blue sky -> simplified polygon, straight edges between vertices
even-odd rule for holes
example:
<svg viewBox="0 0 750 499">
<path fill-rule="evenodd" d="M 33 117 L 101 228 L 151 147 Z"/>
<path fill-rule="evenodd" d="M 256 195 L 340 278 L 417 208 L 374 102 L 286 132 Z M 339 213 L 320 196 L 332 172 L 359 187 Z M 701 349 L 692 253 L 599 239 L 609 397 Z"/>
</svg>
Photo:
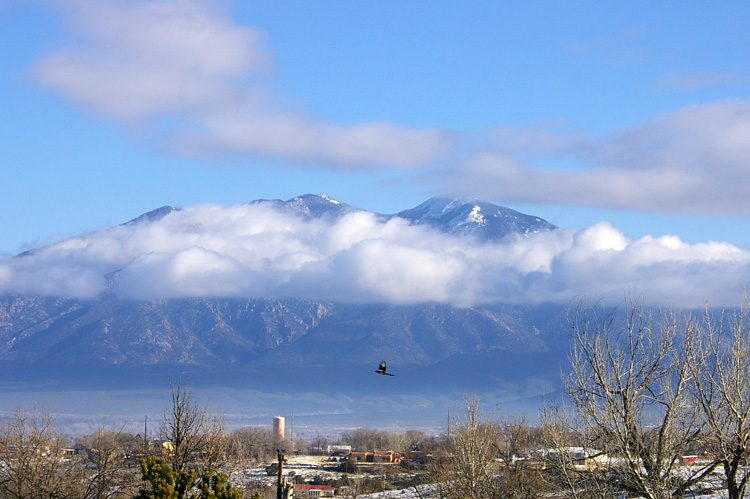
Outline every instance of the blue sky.
<svg viewBox="0 0 750 499">
<path fill-rule="evenodd" d="M 258 198 L 288 198 L 305 193 L 322 193 L 369 210 L 389 214 L 415 206 L 433 195 L 472 196 L 539 216 L 561 227 L 580 230 L 606 220 L 630 239 L 674 235 L 687 243 L 726 242 L 744 250 L 750 246 L 750 35 L 746 28 L 750 7 L 744 2 L 550 2 L 256 1 L 250 2 L 9 0 L 0 5 L 0 90 L 4 100 L 0 116 L 1 256 L 117 224 L 163 205 L 189 206 L 207 203 L 228 207 Z"/>
</svg>

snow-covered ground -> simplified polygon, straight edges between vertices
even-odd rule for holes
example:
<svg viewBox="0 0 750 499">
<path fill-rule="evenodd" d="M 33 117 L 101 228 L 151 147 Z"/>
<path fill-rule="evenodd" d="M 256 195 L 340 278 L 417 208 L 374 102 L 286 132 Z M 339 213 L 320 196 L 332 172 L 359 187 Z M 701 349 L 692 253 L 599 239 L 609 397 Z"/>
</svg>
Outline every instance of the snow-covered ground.
<svg viewBox="0 0 750 499">
<path fill-rule="evenodd" d="M 361 499 L 382 499 L 386 498 L 397 499 L 423 499 L 432 497 L 431 494 L 434 489 L 434 487 L 430 485 L 423 485 L 418 487 L 418 491 L 413 487 L 406 489 L 391 490 L 377 493 L 362 495 L 357 497 Z"/>
</svg>

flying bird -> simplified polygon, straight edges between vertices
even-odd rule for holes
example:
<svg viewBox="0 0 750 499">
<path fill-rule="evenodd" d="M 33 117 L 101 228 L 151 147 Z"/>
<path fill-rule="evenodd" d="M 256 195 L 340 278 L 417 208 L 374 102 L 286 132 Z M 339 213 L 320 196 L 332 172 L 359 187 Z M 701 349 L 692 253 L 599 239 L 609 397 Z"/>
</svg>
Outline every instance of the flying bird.
<svg viewBox="0 0 750 499">
<path fill-rule="evenodd" d="M 382 360 L 378 368 L 375 372 L 382 375 L 392 376 L 396 375 L 386 372 L 386 362 Z"/>
</svg>

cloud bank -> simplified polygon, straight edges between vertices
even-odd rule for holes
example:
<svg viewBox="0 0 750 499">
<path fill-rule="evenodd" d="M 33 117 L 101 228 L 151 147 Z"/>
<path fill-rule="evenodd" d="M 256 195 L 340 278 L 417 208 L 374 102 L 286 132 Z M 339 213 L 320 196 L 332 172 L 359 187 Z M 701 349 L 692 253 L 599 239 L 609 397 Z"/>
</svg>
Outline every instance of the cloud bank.
<svg viewBox="0 0 750 499">
<path fill-rule="evenodd" d="M 490 243 L 414 225 L 400 218 L 384 219 L 368 212 L 354 212 L 334 222 L 321 219 L 307 220 L 265 202 L 234 206 L 202 205 L 186 207 L 153 222 L 130 223 L 74 237 L 22 255 L 0 261 L 0 292 L 93 298 L 108 290 L 124 298 L 147 300 L 187 297 L 286 297 L 360 303 L 414 304 L 427 302 L 469 306 L 492 303 L 533 304 L 548 302 L 565 303 L 581 295 L 613 304 L 621 302 L 627 293 L 635 293 L 654 303 L 681 306 L 701 306 L 706 300 L 714 304 L 739 304 L 750 273 L 750 252 L 720 241 L 690 245 L 673 236 L 630 239 L 612 225 L 603 222 L 576 232 L 563 229 Z"/>
</svg>

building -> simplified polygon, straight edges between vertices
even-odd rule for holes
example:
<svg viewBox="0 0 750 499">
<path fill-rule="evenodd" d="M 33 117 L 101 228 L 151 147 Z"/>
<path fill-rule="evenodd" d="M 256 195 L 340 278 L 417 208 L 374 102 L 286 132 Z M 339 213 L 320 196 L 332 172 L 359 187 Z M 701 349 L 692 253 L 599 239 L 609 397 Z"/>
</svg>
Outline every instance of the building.
<svg viewBox="0 0 750 499">
<path fill-rule="evenodd" d="M 568 461 L 573 464 L 576 469 L 581 470 L 589 470 L 608 465 L 610 463 L 610 459 L 608 455 L 602 451 L 580 447 L 563 447 L 552 449 L 539 449 L 533 454 L 544 463 L 544 467 L 548 461 Z"/>
<path fill-rule="evenodd" d="M 329 497 L 333 497 L 335 494 L 335 488 L 327 485 L 319 485 L 303 483 L 294 485 L 294 498 L 308 498 Z"/>
<path fill-rule="evenodd" d="M 376 450 L 374 453 L 374 462 L 381 463 L 396 463 L 400 461 L 400 457 L 392 450 Z"/>
<path fill-rule="evenodd" d="M 400 461 L 400 457 L 392 450 L 377 450 L 373 452 L 352 452 L 348 454 L 347 459 L 354 462 L 371 463 L 396 463 Z"/>
</svg>

